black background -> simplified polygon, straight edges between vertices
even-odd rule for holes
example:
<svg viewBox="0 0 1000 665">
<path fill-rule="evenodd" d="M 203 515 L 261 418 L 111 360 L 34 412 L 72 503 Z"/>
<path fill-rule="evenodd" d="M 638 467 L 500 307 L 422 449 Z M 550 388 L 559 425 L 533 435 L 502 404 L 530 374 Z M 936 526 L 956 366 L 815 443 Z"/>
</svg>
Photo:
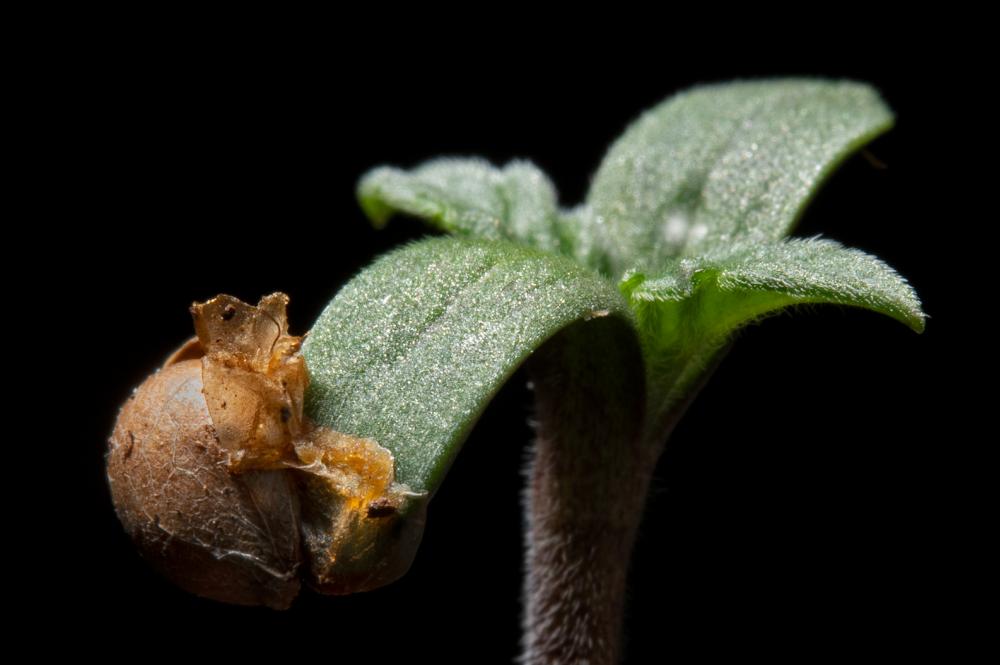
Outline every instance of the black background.
<svg viewBox="0 0 1000 665">
<path fill-rule="evenodd" d="M 142 563 L 115 517 L 103 474 L 103 452 L 118 406 L 191 330 L 187 305 L 225 291 L 251 301 L 276 289 L 290 294 L 293 332 L 303 333 L 340 286 L 379 253 L 426 232 L 413 220 L 398 220 L 382 232 L 369 229 L 354 200 L 353 187 L 361 173 L 379 164 L 410 166 L 436 155 L 481 155 L 496 163 L 528 157 L 553 176 L 565 206 L 580 201 L 606 147 L 640 111 L 688 85 L 740 77 L 802 75 L 855 78 L 875 84 L 898 115 L 896 128 L 842 167 L 812 204 L 796 235 L 823 235 L 883 257 L 916 287 L 931 318 L 922 337 L 886 317 L 847 308 L 802 309 L 747 329 L 678 427 L 660 463 L 633 565 L 627 625 L 628 663 L 654 662 L 693 649 L 707 656 L 730 650 L 761 654 L 890 653 L 935 641 L 937 599 L 947 582 L 939 569 L 947 466 L 940 462 L 941 439 L 931 435 L 941 417 L 946 333 L 942 277 L 935 272 L 928 148 L 939 132 L 907 53 L 867 50 L 863 58 L 753 60 L 740 53 L 717 65 L 697 65 L 675 53 L 585 51 L 569 43 L 556 58 L 484 56 L 492 47 L 435 50 L 414 43 L 376 62 L 377 44 L 354 48 L 291 38 L 211 47 L 182 38 L 159 38 L 151 48 L 140 34 L 123 41 L 89 43 L 66 63 L 56 91 L 59 140 L 52 163 L 68 185 L 42 202 L 72 214 L 52 254 L 39 265 L 70 291 L 46 316 L 75 323 L 54 330 L 84 348 L 66 390 L 77 396 L 64 416 L 73 481 L 59 511 L 43 517 L 62 540 L 60 574 L 47 576 L 38 615 L 85 653 L 109 649 L 123 654 L 314 657 L 342 661 L 355 652 L 381 663 L 404 657 L 443 662 L 509 663 L 518 652 L 521 559 L 520 472 L 529 438 L 530 397 L 519 374 L 489 408 L 432 504 L 422 549 L 408 576 L 389 588 L 349 598 L 320 597 L 305 590 L 289 612 L 231 607 L 186 595 L 160 579 Z"/>
</svg>

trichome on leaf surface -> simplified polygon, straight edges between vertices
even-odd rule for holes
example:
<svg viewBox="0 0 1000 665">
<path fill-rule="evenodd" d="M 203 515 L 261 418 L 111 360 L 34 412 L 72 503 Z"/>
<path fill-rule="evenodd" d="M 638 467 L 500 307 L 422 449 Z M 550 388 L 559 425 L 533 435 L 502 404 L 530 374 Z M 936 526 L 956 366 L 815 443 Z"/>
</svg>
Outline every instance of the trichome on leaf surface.
<svg viewBox="0 0 1000 665">
<path fill-rule="evenodd" d="M 339 594 L 373 588 L 405 574 L 419 543 L 427 506 L 477 419 L 506 380 L 525 362 L 535 389 L 537 430 L 526 492 L 526 557 L 522 657 L 527 663 L 615 662 L 619 657 L 626 570 L 653 469 L 670 432 L 742 326 L 790 306 L 809 303 L 849 304 L 889 315 L 920 333 L 925 323 L 919 300 L 904 279 L 875 257 L 821 238 L 787 238 L 823 180 L 850 154 L 891 127 L 894 117 L 875 91 L 861 83 L 818 80 L 767 80 L 704 86 L 674 96 L 642 115 L 608 151 L 582 205 L 563 209 L 547 176 L 527 161 L 496 167 L 478 159 L 438 159 L 409 170 L 381 167 L 364 176 L 357 189 L 362 208 L 377 226 L 399 213 L 417 217 L 451 236 L 419 241 L 381 257 L 341 289 L 303 340 L 287 333 L 284 296 L 270 295 L 255 308 L 223 295 L 193 309 L 198 339 L 186 345 L 123 406 L 108 452 L 108 473 L 118 514 L 143 554 L 171 579 L 197 594 L 231 602 L 287 607 L 297 593 L 300 573 L 317 590 Z"/>
</svg>

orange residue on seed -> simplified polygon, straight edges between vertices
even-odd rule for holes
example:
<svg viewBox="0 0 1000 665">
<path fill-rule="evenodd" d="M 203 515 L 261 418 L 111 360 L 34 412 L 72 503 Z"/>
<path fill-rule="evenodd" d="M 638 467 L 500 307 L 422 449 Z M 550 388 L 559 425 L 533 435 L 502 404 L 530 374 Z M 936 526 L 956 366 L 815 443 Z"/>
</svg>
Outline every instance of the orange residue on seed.
<svg viewBox="0 0 1000 665">
<path fill-rule="evenodd" d="M 355 437 L 324 428 L 314 428 L 295 444 L 295 451 L 301 464 L 299 468 L 325 479 L 333 490 L 344 498 L 352 510 L 367 510 L 370 503 L 386 497 L 392 487 L 394 479 L 394 462 L 392 454 L 373 440 Z"/>
</svg>

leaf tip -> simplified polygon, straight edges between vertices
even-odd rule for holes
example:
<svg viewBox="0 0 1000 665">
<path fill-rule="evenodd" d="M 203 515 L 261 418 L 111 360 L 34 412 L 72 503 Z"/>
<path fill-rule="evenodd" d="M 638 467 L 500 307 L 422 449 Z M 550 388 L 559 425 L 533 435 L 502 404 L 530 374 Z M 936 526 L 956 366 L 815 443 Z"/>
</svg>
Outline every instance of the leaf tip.
<svg viewBox="0 0 1000 665">
<path fill-rule="evenodd" d="M 929 318 L 927 314 L 921 308 L 919 301 L 917 301 L 914 311 L 911 311 L 904 321 L 905 324 L 918 334 L 924 333 L 926 329 L 926 319 Z"/>
<path fill-rule="evenodd" d="M 391 175 L 392 169 L 385 167 L 379 167 L 369 171 L 361 177 L 356 188 L 356 197 L 363 212 L 375 228 L 382 229 L 393 215 L 393 208 L 383 200 L 382 190 L 386 181 Z"/>
<path fill-rule="evenodd" d="M 913 286 L 904 278 L 892 271 L 893 275 L 901 282 L 905 293 L 900 299 L 897 312 L 886 312 L 918 334 L 922 334 L 926 328 L 926 321 L 929 317 L 924 310 L 921 300 Z"/>
<path fill-rule="evenodd" d="M 905 325 L 918 334 L 922 334 L 926 328 L 926 320 L 928 316 L 923 310 L 921 302 L 914 289 L 903 279 L 899 278 L 903 283 L 907 292 L 903 298 L 897 301 L 893 307 L 888 307 L 877 311 L 890 316 Z"/>
</svg>

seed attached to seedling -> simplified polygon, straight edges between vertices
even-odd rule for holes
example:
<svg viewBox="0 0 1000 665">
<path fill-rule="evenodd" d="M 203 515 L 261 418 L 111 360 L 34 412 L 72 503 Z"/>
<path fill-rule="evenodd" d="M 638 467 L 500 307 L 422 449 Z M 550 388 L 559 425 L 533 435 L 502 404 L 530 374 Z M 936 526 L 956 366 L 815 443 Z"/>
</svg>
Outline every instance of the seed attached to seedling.
<svg viewBox="0 0 1000 665">
<path fill-rule="evenodd" d="M 310 583 L 322 592 L 342 594 L 372 589 L 395 580 L 408 570 L 422 533 L 426 498 L 395 482 L 393 455 L 375 442 L 312 425 L 302 414 L 309 373 L 299 352 L 302 338 L 287 334 L 287 295 L 271 294 L 254 307 L 224 294 L 192 308 L 197 336 L 177 350 L 161 369 L 145 380 L 121 410 L 108 446 L 107 469 L 112 496 L 120 520 L 144 557 L 170 580 L 194 594 L 232 603 L 287 608 L 298 593 L 300 565 L 308 561 Z"/>
</svg>

